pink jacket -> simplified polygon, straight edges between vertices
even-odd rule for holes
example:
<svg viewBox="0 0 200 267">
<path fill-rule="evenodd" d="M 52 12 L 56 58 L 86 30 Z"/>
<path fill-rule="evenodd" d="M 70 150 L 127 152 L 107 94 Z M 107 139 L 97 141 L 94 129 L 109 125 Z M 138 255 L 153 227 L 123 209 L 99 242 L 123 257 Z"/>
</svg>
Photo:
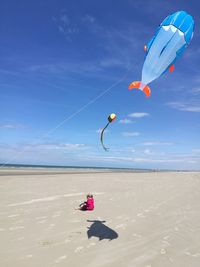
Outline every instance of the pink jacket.
<svg viewBox="0 0 200 267">
<path fill-rule="evenodd" d="M 93 210 L 94 208 L 94 199 L 92 198 L 88 198 L 86 204 L 87 210 Z"/>
</svg>

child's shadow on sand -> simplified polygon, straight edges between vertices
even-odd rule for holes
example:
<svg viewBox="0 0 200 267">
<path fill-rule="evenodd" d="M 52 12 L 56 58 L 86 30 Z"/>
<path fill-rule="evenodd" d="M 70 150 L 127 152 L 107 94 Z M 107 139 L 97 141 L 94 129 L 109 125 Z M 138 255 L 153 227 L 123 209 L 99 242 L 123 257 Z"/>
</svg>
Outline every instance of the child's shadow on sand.
<svg viewBox="0 0 200 267">
<path fill-rule="evenodd" d="M 108 239 L 110 241 L 114 239 L 118 238 L 118 236 L 117 232 L 116 232 L 104 224 L 107 221 L 91 220 L 87 220 L 88 222 L 92 222 L 91 226 L 89 228 L 88 226 L 87 236 L 88 234 L 88 239 L 92 237 L 96 237 L 99 238 L 99 242 L 100 241 L 104 239 Z"/>
</svg>

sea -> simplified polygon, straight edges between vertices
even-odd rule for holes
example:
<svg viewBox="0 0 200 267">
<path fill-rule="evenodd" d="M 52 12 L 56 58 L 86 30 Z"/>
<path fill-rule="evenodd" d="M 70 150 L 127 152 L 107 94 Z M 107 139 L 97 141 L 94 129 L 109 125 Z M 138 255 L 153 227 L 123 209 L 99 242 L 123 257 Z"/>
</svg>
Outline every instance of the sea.
<svg viewBox="0 0 200 267">
<path fill-rule="evenodd" d="M 70 171 L 70 170 L 79 171 L 98 172 L 104 171 L 115 172 L 150 172 L 157 171 L 159 170 L 148 169 L 132 168 L 128 168 L 108 167 L 104 167 L 84 166 L 72 166 L 52 165 L 42 165 L 22 164 L 6 164 L 0 163 L 0 169 L 36 169 L 34 170 L 39 169 L 49 170 L 49 171 L 53 169 Z"/>
</svg>

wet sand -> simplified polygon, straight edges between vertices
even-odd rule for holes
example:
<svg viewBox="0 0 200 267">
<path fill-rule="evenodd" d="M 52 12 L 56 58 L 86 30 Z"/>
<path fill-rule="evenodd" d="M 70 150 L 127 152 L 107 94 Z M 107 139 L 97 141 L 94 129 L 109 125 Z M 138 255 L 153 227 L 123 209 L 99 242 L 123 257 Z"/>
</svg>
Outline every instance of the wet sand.
<svg viewBox="0 0 200 267">
<path fill-rule="evenodd" d="M 45 171 L 24 170 L 23 176 L 19 171 L 6 169 L 6 173 L 0 170 L 0 267 L 42 267 L 65 266 L 81 267 L 166 267 L 170 266 L 179 267 L 200 267 L 200 173 L 190 172 L 149 172 L 144 173 L 118 172 L 63 172 Z M 95 210 L 91 212 L 82 212 L 76 209 L 81 201 L 85 201 L 85 195 L 89 192 L 93 193 L 95 200 Z"/>
</svg>

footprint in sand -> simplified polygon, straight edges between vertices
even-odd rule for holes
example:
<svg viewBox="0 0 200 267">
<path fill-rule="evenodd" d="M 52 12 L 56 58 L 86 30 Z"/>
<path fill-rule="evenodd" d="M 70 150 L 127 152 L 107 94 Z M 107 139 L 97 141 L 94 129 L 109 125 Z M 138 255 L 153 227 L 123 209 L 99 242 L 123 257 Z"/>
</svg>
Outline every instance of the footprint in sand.
<svg viewBox="0 0 200 267">
<path fill-rule="evenodd" d="M 200 253 L 194 253 L 196 254 L 193 253 L 192 255 L 192 253 L 188 251 L 183 254 L 194 257 L 200 257 Z"/>
<path fill-rule="evenodd" d="M 24 257 L 28 258 L 32 258 L 34 256 L 30 254 L 29 254 Z"/>
<path fill-rule="evenodd" d="M 79 231 L 75 232 L 71 232 L 69 235 L 70 238 L 72 238 L 76 236 L 81 234 L 81 232 Z"/>
<path fill-rule="evenodd" d="M 92 246 L 95 246 L 97 244 L 93 242 L 91 243 L 86 247 L 89 248 Z"/>
<path fill-rule="evenodd" d="M 167 236 L 163 237 L 163 240 L 167 240 L 171 237 L 170 236 Z"/>
<path fill-rule="evenodd" d="M 26 239 L 24 237 L 20 237 L 16 240 L 20 241 Z"/>
<path fill-rule="evenodd" d="M 69 239 L 65 239 L 64 242 L 64 244 L 66 244 L 72 241 Z"/>
<path fill-rule="evenodd" d="M 125 224 L 120 224 L 115 227 L 116 229 L 123 228 L 121 229 L 125 230 L 127 225 Z"/>
<path fill-rule="evenodd" d="M 12 231 L 23 229 L 26 227 L 22 226 L 16 226 L 14 227 L 10 227 L 9 230 Z"/>
<path fill-rule="evenodd" d="M 50 224 L 48 228 L 49 229 L 53 229 L 51 228 L 55 227 L 55 224 Z"/>
<path fill-rule="evenodd" d="M 53 242 L 49 241 L 43 241 L 39 242 L 43 247 L 51 245 Z"/>
<path fill-rule="evenodd" d="M 15 221 L 16 224 L 21 224 L 25 221 L 21 219 L 22 220 Z"/>
<path fill-rule="evenodd" d="M 51 216 L 53 218 L 60 217 L 60 214 L 55 214 Z"/>
<path fill-rule="evenodd" d="M 74 252 L 77 253 L 81 252 L 83 249 L 83 247 L 81 246 L 79 247 L 77 247 Z"/>
<path fill-rule="evenodd" d="M 142 213 L 138 213 L 137 216 L 141 218 L 145 218 L 146 216 Z"/>
<path fill-rule="evenodd" d="M 80 220 L 71 220 L 72 223 L 80 223 Z"/>
<path fill-rule="evenodd" d="M 39 216 L 41 217 L 37 217 L 34 219 L 39 220 L 46 219 L 48 217 L 44 216 Z"/>
<path fill-rule="evenodd" d="M 165 249 L 163 247 L 160 252 L 162 255 L 166 254 L 167 253 Z"/>
<path fill-rule="evenodd" d="M 67 257 L 68 256 L 64 255 L 60 257 L 55 260 L 55 263 L 59 263 L 67 258 Z"/>
<path fill-rule="evenodd" d="M 20 259 L 25 259 L 32 258 L 34 256 L 30 254 L 24 256 Z"/>
<path fill-rule="evenodd" d="M 18 217 L 20 215 L 18 214 L 11 214 L 13 215 L 9 215 L 8 218 Z"/>
<path fill-rule="evenodd" d="M 167 240 L 163 240 L 162 242 L 165 247 L 171 246 L 170 245 L 170 244 Z"/>
<path fill-rule="evenodd" d="M 138 238 L 142 238 L 142 235 L 135 233 L 133 234 L 132 235 L 132 236 Z"/>
<path fill-rule="evenodd" d="M 148 209 L 151 211 L 153 211 L 157 209 L 157 207 L 156 206 L 152 206 Z"/>
<path fill-rule="evenodd" d="M 37 224 L 42 224 L 46 222 L 46 220 L 40 220 L 42 221 L 38 221 Z"/>
</svg>

